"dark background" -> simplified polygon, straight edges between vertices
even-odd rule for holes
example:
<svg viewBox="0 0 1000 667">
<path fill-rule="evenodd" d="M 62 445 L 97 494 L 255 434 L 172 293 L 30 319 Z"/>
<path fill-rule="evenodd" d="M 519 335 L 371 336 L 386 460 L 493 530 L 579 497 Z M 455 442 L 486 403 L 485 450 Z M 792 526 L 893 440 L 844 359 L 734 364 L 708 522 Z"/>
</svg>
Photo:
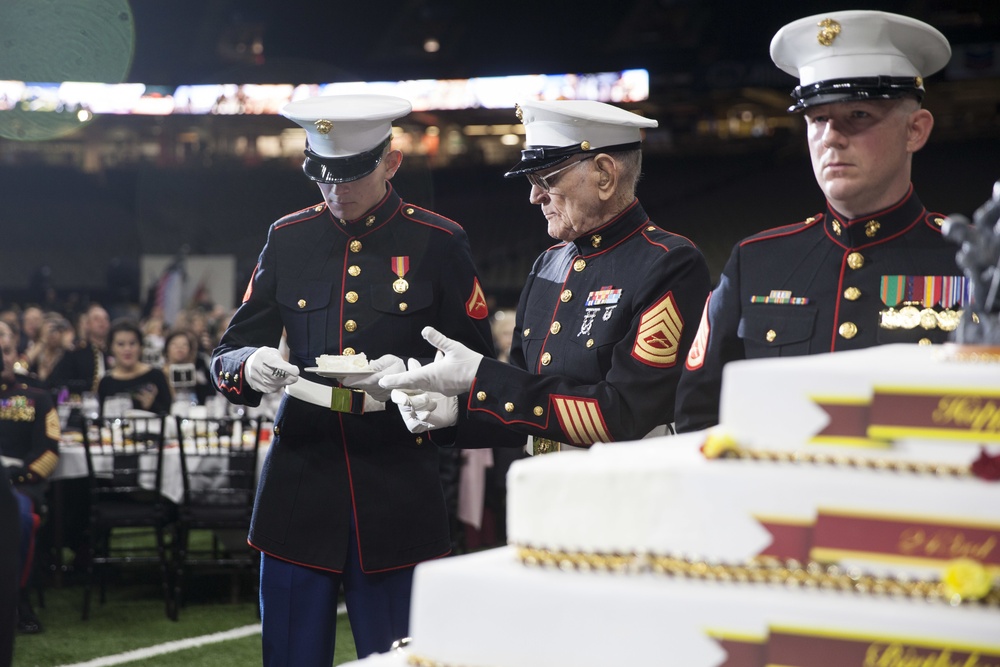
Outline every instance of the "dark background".
<svg viewBox="0 0 1000 667">
<path fill-rule="evenodd" d="M 795 18 L 837 9 L 869 8 L 903 13 L 936 25 L 956 47 L 958 67 L 929 78 L 927 105 L 938 120 L 930 143 L 915 159 L 914 182 L 925 204 L 934 211 L 970 215 L 988 196 L 1000 173 L 1000 72 L 1000 3 L 995 0 L 884 0 L 876 2 L 739 2 L 727 0 L 620 0 L 612 2 L 553 0 L 514 4 L 460 0 L 369 0 L 365 2 L 228 0 L 135 0 L 130 7 L 136 42 L 123 80 L 168 86 L 202 83 L 300 83 L 648 69 L 652 93 L 642 109 L 661 124 L 648 134 L 639 196 L 655 223 L 693 239 L 705 252 L 717 276 L 734 242 L 752 232 L 802 219 L 822 209 L 822 196 L 813 180 L 801 124 L 755 141 L 705 137 L 697 128 L 745 104 L 782 117 L 794 80 L 771 64 L 767 48 L 775 30 Z M 138 299 L 137 262 L 141 254 L 170 254 L 187 245 L 196 254 L 235 254 L 242 293 L 270 223 L 284 214 L 319 202 L 319 194 L 294 162 L 239 163 L 217 158 L 178 164 L 138 163 L 83 170 L 69 159 L 63 166 L 31 157 L 45 142 L 0 141 L 0 300 L 35 300 L 45 286 L 99 300 Z M 501 305 L 512 305 L 533 258 L 551 243 L 537 208 L 528 203 L 526 182 L 502 179 L 503 166 L 472 161 L 434 168 L 411 156 L 395 181 L 405 198 L 457 220 L 467 229 L 487 291 Z M 239 117 L 168 118 L 99 117 L 79 141 L 106 141 L 118 131 L 178 131 L 177 123 L 199 123 L 194 131 L 220 136 L 251 120 Z M 55 38 L 30 43 L 52 73 L 87 66 L 89 53 L 67 58 Z M 26 78 L 34 62 L 16 60 L 7 39 L 0 43 L 0 78 Z M 31 0 L 32 20 L 55 31 L 61 0 Z M 414 114 L 421 123 L 485 121 L 475 109 L 466 115 Z M 986 53 L 982 76 L 970 75 L 969 53 Z M 514 122 L 510 110 L 490 114 L 485 122 Z M 440 51 L 427 54 L 422 45 L 429 36 L 440 40 Z M 9 0 L 16 10 L 30 0 Z M 288 126 L 280 116 L 268 122 Z"/>
</svg>

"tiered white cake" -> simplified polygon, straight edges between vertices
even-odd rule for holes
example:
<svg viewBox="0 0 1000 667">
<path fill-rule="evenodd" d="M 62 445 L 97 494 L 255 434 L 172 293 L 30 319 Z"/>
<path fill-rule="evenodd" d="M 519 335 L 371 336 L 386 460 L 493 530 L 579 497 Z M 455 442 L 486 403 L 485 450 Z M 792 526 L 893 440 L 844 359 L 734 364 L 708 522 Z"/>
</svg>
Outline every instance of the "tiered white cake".
<svg viewBox="0 0 1000 667">
<path fill-rule="evenodd" d="M 706 433 L 596 446 L 590 452 L 552 455 L 515 463 L 508 478 L 508 547 L 419 565 L 415 576 L 409 645 L 399 651 L 361 661 L 365 666 L 476 667 L 740 666 L 791 665 L 801 666 L 1000 666 L 1000 483 L 978 478 L 971 470 L 1000 468 L 979 444 L 997 441 L 1000 397 L 1000 365 L 944 361 L 941 348 L 893 347 L 788 360 L 742 362 L 726 367 L 723 427 Z M 816 414 L 816 399 L 868 407 L 845 435 L 814 440 L 830 423 Z"/>
</svg>

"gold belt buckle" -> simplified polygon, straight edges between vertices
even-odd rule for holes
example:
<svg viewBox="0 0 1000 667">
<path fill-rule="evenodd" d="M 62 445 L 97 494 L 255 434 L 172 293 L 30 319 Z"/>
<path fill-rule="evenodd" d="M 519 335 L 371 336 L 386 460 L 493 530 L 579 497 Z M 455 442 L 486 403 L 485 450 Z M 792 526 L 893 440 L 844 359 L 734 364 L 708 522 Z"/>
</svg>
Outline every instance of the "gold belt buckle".
<svg viewBox="0 0 1000 667">
<path fill-rule="evenodd" d="M 330 407 L 331 411 L 347 413 L 361 413 L 360 406 L 355 402 L 358 398 L 362 407 L 363 405 L 365 391 L 340 387 L 331 387 L 331 400 Z"/>
<path fill-rule="evenodd" d="M 540 455 L 561 451 L 562 443 L 548 438 L 538 437 L 533 437 L 533 455 Z"/>
</svg>

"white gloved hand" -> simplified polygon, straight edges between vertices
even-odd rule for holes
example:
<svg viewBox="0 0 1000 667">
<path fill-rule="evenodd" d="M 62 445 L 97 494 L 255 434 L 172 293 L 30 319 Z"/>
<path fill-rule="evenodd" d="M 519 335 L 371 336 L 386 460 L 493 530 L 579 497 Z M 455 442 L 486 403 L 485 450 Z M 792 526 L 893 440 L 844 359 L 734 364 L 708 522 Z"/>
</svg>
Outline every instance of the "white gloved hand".
<svg viewBox="0 0 1000 667">
<path fill-rule="evenodd" d="M 270 393 L 278 390 L 287 385 L 298 381 L 299 375 L 299 370 L 296 366 L 286 362 L 279 351 L 272 347 L 259 347 L 246 361 L 244 367 L 244 375 L 247 381 L 254 390 L 263 393 Z"/>
<path fill-rule="evenodd" d="M 435 392 L 452 397 L 469 391 L 483 356 L 460 343 L 445 336 L 432 327 L 425 327 L 421 333 L 424 338 L 438 349 L 438 354 L 432 363 L 393 375 L 387 375 L 378 382 L 381 387 L 389 389 L 420 390 L 428 392 Z"/>
<path fill-rule="evenodd" d="M 457 422 L 458 414 L 458 403 L 456 397 L 448 397 L 435 392 L 427 392 L 416 390 L 403 390 L 393 389 L 391 393 L 391 399 L 396 404 L 407 427 L 411 433 L 421 433 L 430 430 L 452 426 Z M 415 359 L 410 359 L 408 363 L 410 372 L 421 368 L 420 362 Z"/>
<path fill-rule="evenodd" d="M 363 390 L 376 400 L 384 403 L 389 400 L 391 390 L 380 387 L 379 380 L 386 375 L 401 373 L 406 370 L 402 359 L 394 355 L 388 354 L 369 362 L 369 366 L 374 372 L 366 374 L 347 376 L 341 379 L 342 386 Z"/>
</svg>

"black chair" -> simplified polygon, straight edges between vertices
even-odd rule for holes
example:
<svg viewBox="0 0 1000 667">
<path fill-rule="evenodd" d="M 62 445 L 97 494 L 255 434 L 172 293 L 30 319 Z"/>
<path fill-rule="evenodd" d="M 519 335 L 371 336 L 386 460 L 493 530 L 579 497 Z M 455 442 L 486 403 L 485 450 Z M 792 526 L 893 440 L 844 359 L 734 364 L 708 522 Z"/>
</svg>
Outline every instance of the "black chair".
<svg viewBox="0 0 1000 667">
<path fill-rule="evenodd" d="M 262 433 L 268 433 L 270 420 L 247 417 L 189 418 L 178 416 L 176 420 L 180 443 L 180 457 L 183 482 L 183 498 L 179 504 L 177 529 L 173 552 L 174 580 L 174 604 L 177 611 L 183 605 L 185 577 L 189 569 L 194 567 L 207 572 L 229 572 L 231 597 L 235 603 L 239 593 L 239 581 L 242 574 L 255 573 L 259 565 L 259 554 L 246 543 L 257 485 L 257 475 Z M 192 541 L 192 531 L 199 531 L 199 539 Z"/>
<path fill-rule="evenodd" d="M 118 418 L 87 418 L 83 432 L 90 500 L 82 618 L 89 619 L 92 587 L 96 576 L 100 581 L 100 603 L 105 604 L 108 571 L 122 567 L 156 564 L 160 569 L 166 613 L 169 618 L 176 619 L 170 589 L 166 542 L 166 534 L 170 528 L 175 507 L 160 494 L 166 416 Z"/>
</svg>

